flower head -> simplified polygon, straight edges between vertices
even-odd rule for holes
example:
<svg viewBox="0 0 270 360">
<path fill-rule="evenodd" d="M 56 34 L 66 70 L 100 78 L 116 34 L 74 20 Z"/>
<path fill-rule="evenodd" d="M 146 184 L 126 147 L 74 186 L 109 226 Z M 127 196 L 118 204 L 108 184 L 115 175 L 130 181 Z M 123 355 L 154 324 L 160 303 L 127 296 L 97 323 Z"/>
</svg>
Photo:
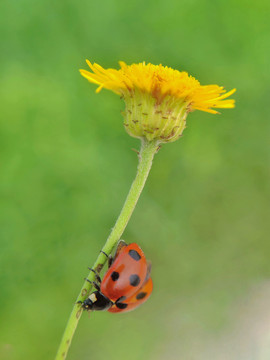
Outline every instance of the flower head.
<svg viewBox="0 0 270 360">
<path fill-rule="evenodd" d="M 92 71 L 80 70 L 81 74 L 88 80 L 93 83 L 99 85 L 96 91 L 100 92 L 103 88 L 111 90 L 125 99 L 126 107 L 124 114 L 124 124 L 127 131 L 132 137 L 145 138 L 150 141 L 155 139 L 160 142 L 173 142 L 181 136 L 186 124 L 186 118 L 188 113 L 195 110 L 200 110 L 215 114 L 218 113 L 215 108 L 234 108 L 234 100 L 227 98 L 235 92 L 235 88 L 227 93 L 222 86 L 214 85 L 200 85 L 199 81 L 185 72 L 181 72 L 168 67 L 143 63 L 128 65 L 123 62 L 119 62 L 120 66 L 120 70 L 112 69 L 105 69 L 97 64 L 91 64 L 87 59 L 87 63 Z"/>
</svg>

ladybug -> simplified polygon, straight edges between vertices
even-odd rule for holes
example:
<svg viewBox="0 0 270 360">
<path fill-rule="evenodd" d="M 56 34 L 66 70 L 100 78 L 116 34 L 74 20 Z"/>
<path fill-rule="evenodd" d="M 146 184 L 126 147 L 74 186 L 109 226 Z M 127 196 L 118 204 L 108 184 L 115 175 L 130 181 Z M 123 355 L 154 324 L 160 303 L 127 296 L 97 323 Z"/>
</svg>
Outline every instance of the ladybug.
<svg viewBox="0 0 270 360">
<path fill-rule="evenodd" d="M 90 268 L 96 275 L 97 282 L 91 282 L 90 280 L 86 279 L 93 284 L 97 291 L 93 292 L 82 304 L 83 309 L 88 310 L 106 310 L 112 313 L 125 312 L 131 311 L 139 306 L 147 300 L 152 292 L 153 284 L 150 276 L 151 268 L 151 263 L 147 261 L 141 248 L 135 243 L 127 244 L 121 240 L 118 245 L 115 255 L 113 259 L 109 257 L 109 267 L 102 280 L 100 278 L 96 271 Z"/>
</svg>

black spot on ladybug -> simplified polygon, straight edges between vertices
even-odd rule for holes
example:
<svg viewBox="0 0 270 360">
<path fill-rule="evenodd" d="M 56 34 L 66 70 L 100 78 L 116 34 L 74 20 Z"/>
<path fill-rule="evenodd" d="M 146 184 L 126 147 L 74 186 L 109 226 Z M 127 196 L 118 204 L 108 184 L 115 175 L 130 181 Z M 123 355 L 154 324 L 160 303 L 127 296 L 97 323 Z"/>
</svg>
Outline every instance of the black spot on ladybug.
<svg viewBox="0 0 270 360">
<path fill-rule="evenodd" d="M 119 273 L 115 271 L 113 273 L 112 271 L 111 278 L 113 281 L 114 281 L 118 280 L 119 276 Z"/>
<path fill-rule="evenodd" d="M 118 298 L 116 302 L 117 304 L 117 302 L 121 302 L 126 300 L 126 296 L 121 296 L 123 297 Z"/>
<path fill-rule="evenodd" d="M 120 303 L 116 303 L 116 307 L 118 307 L 120 309 L 126 309 L 128 305 L 129 304 Z"/>
<path fill-rule="evenodd" d="M 135 250 L 129 250 L 129 254 L 134 260 L 139 261 L 141 258 L 140 254 Z"/>
<path fill-rule="evenodd" d="M 143 299 L 147 294 L 146 292 L 140 292 L 140 293 L 136 295 L 136 299 L 139 300 Z"/>
<path fill-rule="evenodd" d="M 139 285 L 140 281 L 140 277 L 138 275 L 134 274 L 130 275 L 129 279 L 130 285 L 135 287 Z"/>
</svg>

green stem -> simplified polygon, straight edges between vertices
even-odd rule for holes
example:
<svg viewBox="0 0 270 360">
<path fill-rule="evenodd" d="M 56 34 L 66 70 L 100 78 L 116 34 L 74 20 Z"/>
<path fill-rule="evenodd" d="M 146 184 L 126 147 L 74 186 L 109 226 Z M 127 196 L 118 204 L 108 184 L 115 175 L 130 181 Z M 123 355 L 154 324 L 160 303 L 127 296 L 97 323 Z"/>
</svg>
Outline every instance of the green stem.
<svg viewBox="0 0 270 360">
<path fill-rule="evenodd" d="M 139 162 L 136 176 L 133 182 L 123 207 L 121 212 L 102 250 L 105 254 L 110 254 L 123 233 L 136 205 L 144 186 L 152 165 L 153 158 L 158 149 L 158 143 L 153 141 L 151 142 L 142 141 L 141 149 L 139 155 Z M 74 334 L 82 313 L 82 309 L 80 304 L 76 302 L 83 302 L 87 297 L 91 289 L 91 284 L 87 281 L 85 281 L 71 313 L 62 338 L 55 360 L 64 360 L 66 357 Z M 93 267 L 96 271 L 100 272 L 106 261 L 107 257 L 101 252 L 98 257 Z M 95 275 L 91 270 L 87 279 L 93 282 Z"/>
</svg>

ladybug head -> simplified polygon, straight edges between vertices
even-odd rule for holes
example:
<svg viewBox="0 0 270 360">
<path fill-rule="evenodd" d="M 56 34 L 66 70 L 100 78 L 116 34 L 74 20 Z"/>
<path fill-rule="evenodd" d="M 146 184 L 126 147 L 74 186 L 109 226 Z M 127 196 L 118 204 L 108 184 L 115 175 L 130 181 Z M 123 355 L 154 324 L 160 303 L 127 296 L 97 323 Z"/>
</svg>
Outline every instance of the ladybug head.
<svg viewBox="0 0 270 360">
<path fill-rule="evenodd" d="M 83 309 L 88 310 L 96 311 L 97 310 L 101 311 L 104 310 L 108 310 L 113 304 L 112 302 L 99 291 L 96 291 L 90 294 L 90 295 L 82 304 Z"/>
</svg>

